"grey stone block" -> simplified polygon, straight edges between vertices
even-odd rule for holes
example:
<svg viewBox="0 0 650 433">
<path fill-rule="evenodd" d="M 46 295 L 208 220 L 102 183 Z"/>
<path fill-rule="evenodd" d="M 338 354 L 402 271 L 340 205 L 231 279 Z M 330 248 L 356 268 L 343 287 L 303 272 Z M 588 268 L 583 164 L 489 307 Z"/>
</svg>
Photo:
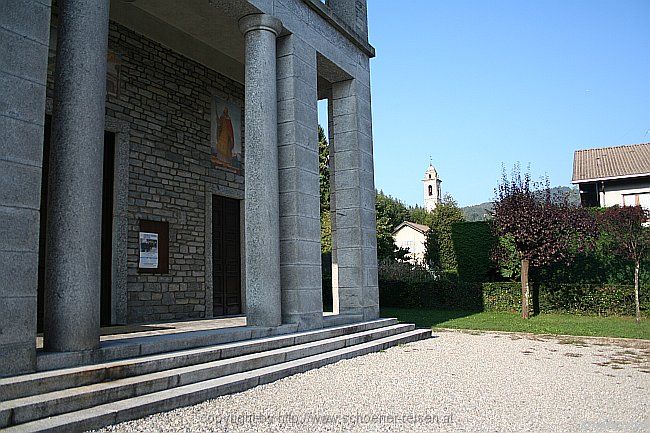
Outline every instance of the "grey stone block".
<svg viewBox="0 0 650 433">
<path fill-rule="evenodd" d="M 290 239 L 301 240 L 306 240 L 316 242 L 320 241 L 320 219 L 304 216 L 290 215 L 284 216 L 284 215 L 280 217 L 280 235 L 281 239 L 292 240 Z"/>
<path fill-rule="evenodd" d="M 12 206 L 39 210 L 41 198 L 41 168 L 33 165 L 27 165 L 6 161 L 0 160 L 0 187 L 0 203 L 6 206 Z"/>
<path fill-rule="evenodd" d="M 5 376 L 27 373 L 34 371 L 36 363 L 36 353 L 35 340 L 29 339 L 19 343 L 0 344 L 0 377 Z"/>
<path fill-rule="evenodd" d="M 0 274 L 4 280 L 0 288 L 0 298 L 11 297 L 36 297 L 37 293 L 38 257 L 37 252 L 14 252 L 0 251 Z"/>
<path fill-rule="evenodd" d="M 0 159 L 40 167 L 42 162 L 43 132 L 43 128 L 42 124 L 29 123 L 8 117 L 0 116 Z"/>
<path fill-rule="evenodd" d="M 321 260 L 320 249 L 320 244 L 318 240 L 314 241 L 300 240 L 280 240 L 282 265 L 287 264 L 319 265 Z"/>
<path fill-rule="evenodd" d="M 0 60 L 0 71 L 39 83 L 45 83 L 46 77 L 48 46 L 4 29 L 0 26 L 0 50 L 3 54 L 2 60 Z"/>
<path fill-rule="evenodd" d="M 0 26 L 13 32 L 21 36 L 37 41 L 47 47 L 49 40 L 50 4 L 50 0 L 2 0 L 2 14 L 0 14 Z"/>
<path fill-rule="evenodd" d="M 6 345 L 16 343 L 20 343 L 31 342 L 35 347 L 36 341 L 36 295 L 29 297 L 7 297 L 3 298 L 0 304 L 0 345 Z"/>
<path fill-rule="evenodd" d="M 322 315 L 322 295 L 320 290 L 307 289 L 297 290 L 283 290 L 283 303 L 286 307 L 285 310 L 287 314 L 312 313 L 317 313 Z"/>
<path fill-rule="evenodd" d="M 337 150 L 334 157 L 336 166 L 336 171 L 354 170 L 358 170 L 361 165 L 361 155 L 356 151 L 343 151 L 339 152 Z"/>
<path fill-rule="evenodd" d="M 0 203 L 0 221 L 3 221 L 0 225 L 0 250 L 38 252 L 39 227 L 39 213 L 37 210 L 21 208 L 5 207 Z"/>
<path fill-rule="evenodd" d="M 0 92 L 3 96 L 0 100 L 0 115 L 7 116 L 29 122 L 42 125 L 44 121 L 45 91 L 45 85 L 36 83 L 4 73 L 0 73 Z"/>
<path fill-rule="evenodd" d="M 320 290 L 322 282 L 321 274 L 319 271 L 320 264 L 306 265 L 301 265 L 293 263 L 289 263 L 281 266 L 282 274 L 282 283 L 285 288 L 291 288 L 295 290 L 306 289 L 316 289 Z"/>
</svg>

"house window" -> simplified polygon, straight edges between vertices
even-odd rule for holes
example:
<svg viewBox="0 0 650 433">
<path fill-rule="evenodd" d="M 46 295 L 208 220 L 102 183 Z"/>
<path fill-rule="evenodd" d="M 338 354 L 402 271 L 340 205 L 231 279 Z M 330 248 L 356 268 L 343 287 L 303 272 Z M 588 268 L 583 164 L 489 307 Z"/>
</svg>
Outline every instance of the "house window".
<svg viewBox="0 0 650 433">
<path fill-rule="evenodd" d="M 428 193 L 430 197 L 431 195 L 432 197 L 433 193 L 432 185 L 429 185 L 428 188 Z"/>
</svg>

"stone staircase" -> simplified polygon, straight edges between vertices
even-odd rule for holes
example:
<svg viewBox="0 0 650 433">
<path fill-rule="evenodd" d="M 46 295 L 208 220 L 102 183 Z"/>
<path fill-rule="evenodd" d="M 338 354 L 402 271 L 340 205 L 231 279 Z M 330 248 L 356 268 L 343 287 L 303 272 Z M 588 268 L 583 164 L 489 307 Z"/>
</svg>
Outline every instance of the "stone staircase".
<svg viewBox="0 0 650 433">
<path fill-rule="evenodd" d="M 397 323 L 397 319 L 380 319 L 373 321 L 329 327 L 317 330 L 202 346 L 181 350 L 69 368 L 65 368 L 0 379 L 0 428 L 7 432 L 84 431 L 138 418 L 155 413 L 194 404 L 223 395 L 238 392 L 285 377 L 352 357 L 382 350 L 393 346 L 431 337 L 431 330 L 416 330 L 414 325 Z"/>
</svg>

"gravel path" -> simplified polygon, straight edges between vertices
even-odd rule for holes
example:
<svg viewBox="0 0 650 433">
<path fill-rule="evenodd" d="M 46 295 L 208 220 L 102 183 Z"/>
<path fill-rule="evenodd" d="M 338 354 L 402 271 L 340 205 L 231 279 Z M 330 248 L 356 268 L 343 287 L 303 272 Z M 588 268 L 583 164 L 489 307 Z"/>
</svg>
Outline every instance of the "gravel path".
<svg viewBox="0 0 650 433">
<path fill-rule="evenodd" d="M 342 431 L 391 431 L 554 432 L 596 431 L 601 432 L 649 432 L 650 343 L 555 337 L 540 337 L 510 334 L 441 331 L 434 333 L 435 338 L 344 361 L 291 377 L 241 393 L 106 428 L 103 432 L 161 432 Z"/>
</svg>

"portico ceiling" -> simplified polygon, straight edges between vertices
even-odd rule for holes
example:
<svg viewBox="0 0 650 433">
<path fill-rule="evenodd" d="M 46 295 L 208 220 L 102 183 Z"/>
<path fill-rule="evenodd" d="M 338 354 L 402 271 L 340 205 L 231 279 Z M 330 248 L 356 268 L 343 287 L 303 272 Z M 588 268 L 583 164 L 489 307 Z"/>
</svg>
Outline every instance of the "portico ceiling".
<svg viewBox="0 0 650 433">
<path fill-rule="evenodd" d="M 244 39 L 239 30 L 237 20 L 233 15 L 253 12 L 252 7 L 246 2 L 230 2 L 231 6 L 230 10 L 215 5 L 208 0 L 139 0 L 131 1 L 117 0 L 111 2 L 111 19 L 208 66 L 238 81 L 243 81 Z M 242 12 L 232 11 L 235 7 Z"/>
</svg>

